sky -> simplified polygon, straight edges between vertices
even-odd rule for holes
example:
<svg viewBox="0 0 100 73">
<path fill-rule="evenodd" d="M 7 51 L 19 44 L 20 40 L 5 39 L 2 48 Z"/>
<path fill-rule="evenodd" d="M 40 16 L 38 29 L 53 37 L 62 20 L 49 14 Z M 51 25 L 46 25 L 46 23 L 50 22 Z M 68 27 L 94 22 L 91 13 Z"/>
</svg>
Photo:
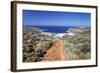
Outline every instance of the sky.
<svg viewBox="0 0 100 73">
<path fill-rule="evenodd" d="M 27 26 L 25 25 L 39 26 L 90 26 L 91 24 L 91 14 L 90 13 L 86 13 L 72 12 L 65 12 L 51 11 L 43 11 L 29 10 L 23 10 L 23 25 Z"/>
</svg>

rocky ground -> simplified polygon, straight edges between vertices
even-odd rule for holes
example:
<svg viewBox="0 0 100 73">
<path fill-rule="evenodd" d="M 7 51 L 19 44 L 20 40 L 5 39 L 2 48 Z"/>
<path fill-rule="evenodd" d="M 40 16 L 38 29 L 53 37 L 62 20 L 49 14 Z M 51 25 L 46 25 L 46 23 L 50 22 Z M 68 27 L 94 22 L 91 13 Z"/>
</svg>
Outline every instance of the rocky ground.
<svg viewBox="0 0 100 73">
<path fill-rule="evenodd" d="M 55 40 L 56 38 L 56 44 L 55 42 L 51 48 L 49 48 L 49 49 L 45 55 L 44 54 L 43 61 L 59 61 L 68 60 L 68 55 L 69 54 L 65 53 L 62 40 L 61 39 L 56 37 Z"/>
</svg>

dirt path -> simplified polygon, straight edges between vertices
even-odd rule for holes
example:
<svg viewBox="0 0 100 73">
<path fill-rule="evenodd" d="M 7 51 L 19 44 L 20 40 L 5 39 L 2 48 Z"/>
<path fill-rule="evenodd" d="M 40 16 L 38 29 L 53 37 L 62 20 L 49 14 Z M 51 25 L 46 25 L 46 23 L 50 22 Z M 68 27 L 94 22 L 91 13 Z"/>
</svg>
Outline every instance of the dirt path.
<svg viewBox="0 0 100 73">
<path fill-rule="evenodd" d="M 65 60 L 65 54 L 63 46 L 63 43 L 61 39 L 60 38 L 56 38 L 56 40 L 57 42 L 50 48 L 49 49 L 47 52 L 48 53 L 44 55 L 43 60 L 44 61 L 54 61 Z"/>
</svg>

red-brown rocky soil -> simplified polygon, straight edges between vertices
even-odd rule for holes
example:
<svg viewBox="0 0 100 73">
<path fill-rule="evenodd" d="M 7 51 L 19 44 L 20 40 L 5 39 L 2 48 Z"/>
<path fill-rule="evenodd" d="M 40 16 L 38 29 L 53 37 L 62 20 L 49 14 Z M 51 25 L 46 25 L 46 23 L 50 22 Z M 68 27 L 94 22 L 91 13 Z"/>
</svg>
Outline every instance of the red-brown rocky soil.
<svg viewBox="0 0 100 73">
<path fill-rule="evenodd" d="M 62 40 L 60 38 L 56 38 L 56 40 L 57 42 L 50 48 L 49 49 L 45 55 L 44 54 L 43 61 L 60 61 L 63 60 L 61 61 L 66 60 L 68 59 L 68 55 L 66 55 L 64 50 Z"/>
</svg>

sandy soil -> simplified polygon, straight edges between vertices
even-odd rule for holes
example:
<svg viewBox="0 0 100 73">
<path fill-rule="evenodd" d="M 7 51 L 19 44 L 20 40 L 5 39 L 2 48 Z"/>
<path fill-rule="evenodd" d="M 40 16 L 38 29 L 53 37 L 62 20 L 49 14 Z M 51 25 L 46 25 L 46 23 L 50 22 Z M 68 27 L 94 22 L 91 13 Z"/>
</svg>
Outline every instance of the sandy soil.
<svg viewBox="0 0 100 73">
<path fill-rule="evenodd" d="M 49 49 L 45 55 L 44 54 L 43 61 L 59 61 L 68 59 L 68 54 L 66 58 L 66 56 L 63 46 L 62 40 L 61 39 L 57 37 L 56 40 L 58 41 L 50 48 Z"/>
</svg>

